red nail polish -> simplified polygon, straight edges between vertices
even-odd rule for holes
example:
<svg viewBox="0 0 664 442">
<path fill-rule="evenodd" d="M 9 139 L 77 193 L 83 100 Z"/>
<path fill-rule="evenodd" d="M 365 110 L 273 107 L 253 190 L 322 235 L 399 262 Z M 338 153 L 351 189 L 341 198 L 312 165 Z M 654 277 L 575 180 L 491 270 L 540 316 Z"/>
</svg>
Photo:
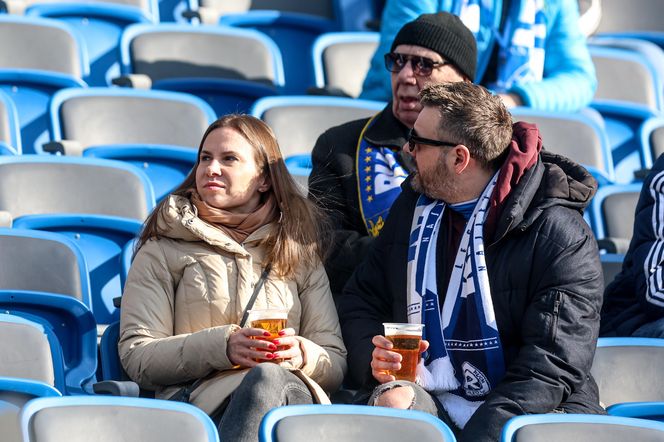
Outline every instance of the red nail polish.
<svg viewBox="0 0 664 442">
<path fill-rule="evenodd" d="M 272 343 L 276 345 L 279 345 L 280 344 L 279 340 L 272 340 Z"/>
<path fill-rule="evenodd" d="M 285 335 L 285 331 L 282 330 L 278 332 L 279 337 L 280 336 L 284 336 Z"/>
<path fill-rule="evenodd" d="M 270 337 L 271 335 L 269 332 L 265 331 L 264 333 L 263 331 L 263 336 Z"/>
<path fill-rule="evenodd" d="M 271 353 L 267 353 L 269 354 L 266 354 L 266 358 L 268 359 L 272 359 L 276 356 L 275 355 Z"/>
<path fill-rule="evenodd" d="M 277 350 L 277 346 L 276 345 L 272 345 L 272 344 L 268 346 L 268 349 L 271 350 Z"/>
</svg>

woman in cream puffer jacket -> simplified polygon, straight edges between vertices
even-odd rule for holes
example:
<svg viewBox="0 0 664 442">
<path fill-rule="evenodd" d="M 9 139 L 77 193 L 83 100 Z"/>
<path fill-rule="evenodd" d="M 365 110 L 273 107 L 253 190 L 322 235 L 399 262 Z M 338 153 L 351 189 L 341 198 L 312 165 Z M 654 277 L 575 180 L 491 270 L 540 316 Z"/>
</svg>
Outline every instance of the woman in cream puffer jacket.
<svg viewBox="0 0 664 442">
<path fill-rule="evenodd" d="M 327 402 L 327 395 L 340 387 L 346 368 L 345 351 L 327 278 L 315 244 L 304 241 L 317 229 L 314 211 L 299 194 L 286 170 L 270 129 L 254 117 L 233 115 L 220 119 L 209 128 L 202 140 L 198 162 L 185 182 L 156 208 L 144 227 L 123 294 L 119 350 L 122 363 L 129 376 L 143 388 L 155 390 L 157 398 L 169 397 L 183 385 L 200 378 L 207 378 L 191 395 L 191 402 L 212 416 L 221 416 L 220 432 L 223 440 L 256 440 L 259 420 L 269 408 L 287 403 Z M 287 332 L 275 343 L 250 339 L 264 334 L 261 329 L 240 328 L 239 324 L 255 286 L 269 262 L 272 268 L 253 305 L 253 309 L 281 307 L 288 309 Z M 247 172 L 239 168 L 245 160 L 255 161 L 259 179 L 246 180 Z M 291 386 L 295 396 L 284 397 Z M 266 361 L 284 359 L 278 364 Z M 243 150 L 243 142 L 251 147 Z"/>
</svg>

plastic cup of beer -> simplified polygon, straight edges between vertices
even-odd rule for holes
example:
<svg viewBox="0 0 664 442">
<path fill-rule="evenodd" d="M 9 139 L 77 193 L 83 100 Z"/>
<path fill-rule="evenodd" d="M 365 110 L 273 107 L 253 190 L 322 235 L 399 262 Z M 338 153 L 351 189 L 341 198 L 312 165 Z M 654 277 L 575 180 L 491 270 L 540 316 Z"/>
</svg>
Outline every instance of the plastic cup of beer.
<svg viewBox="0 0 664 442">
<path fill-rule="evenodd" d="M 420 354 L 419 348 L 422 335 L 423 324 L 396 323 L 384 323 L 385 337 L 393 343 L 393 350 L 402 356 L 401 369 L 397 371 L 388 370 L 387 374 L 392 375 L 398 380 L 403 380 L 415 382 L 416 376 L 416 369 L 419 362 Z"/>
<path fill-rule="evenodd" d="M 249 310 L 248 323 L 250 327 L 255 328 L 262 329 L 270 333 L 270 337 L 264 336 L 254 337 L 258 339 L 269 341 L 279 338 L 279 332 L 286 327 L 287 323 L 288 309 L 282 308 L 268 308 L 266 309 L 255 309 Z M 275 362 L 280 362 L 277 360 L 272 360 Z M 264 360 L 256 360 L 260 362 Z"/>
</svg>

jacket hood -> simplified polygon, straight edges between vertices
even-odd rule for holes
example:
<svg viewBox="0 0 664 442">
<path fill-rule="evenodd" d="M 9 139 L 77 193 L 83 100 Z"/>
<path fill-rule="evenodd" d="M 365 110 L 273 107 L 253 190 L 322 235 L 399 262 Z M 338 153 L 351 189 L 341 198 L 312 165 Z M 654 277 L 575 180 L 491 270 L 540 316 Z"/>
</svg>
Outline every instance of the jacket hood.
<svg viewBox="0 0 664 442">
<path fill-rule="evenodd" d="M 221 230 L 197 217 L 197 209 L 188 198 L 176 195 L 170 195 L 166 203 L 160 210 L 157 221 L 158 230 L 162 236 L 177 240 L 190 241 L 203 241 L 215 247 L 219 247 L 228 252 L 245 256 L 249 254 L 243 246 L 244 245 L 263 241 L 274 227 L 273 223 L 261 227 L 252 233 L 241 245 L 236 242 Z"/>
<path fill-rule="evenodd" d="M 542 211 L 553 206 L 563 206 L 583 213 L 597 189 L 597 182 L 585 168 L 563 156 L 542 150 L 534 158 L 533 164 L 522 172 L 502 202 L 497 208 L 497 222 L 493 239 L 498 240 L 512 229 L 518 226 L 524 229 L 535 221 Z M 512 145 L 518 144 L 521 152 L 538 151 L 541 146 L 541 141 L 536 125 L 525 123 L 516 123 Z M 505 167 L 510 167 L 511 152 L 501 168 L 501 176 Z"/>
</svg>

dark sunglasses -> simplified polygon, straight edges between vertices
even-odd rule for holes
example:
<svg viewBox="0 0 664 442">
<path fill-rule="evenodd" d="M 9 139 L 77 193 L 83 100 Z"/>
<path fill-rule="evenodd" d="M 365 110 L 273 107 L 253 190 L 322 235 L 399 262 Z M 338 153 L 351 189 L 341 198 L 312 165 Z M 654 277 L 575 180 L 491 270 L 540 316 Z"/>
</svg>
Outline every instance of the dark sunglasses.
<svg viewBox="0 0 664 442">
<path fill-rule="evenodd" d="M 439 147 L 455 147 L 460 143 L 446 142 L 432 139 L 421 137 L 417 135 L 414 129 L 411 129 L 408 134 L 407 139 L 408 144 L 408 148 L 410 152 L 414 152 L 417 145 L 427 145 Z"/>
<path fill-rule="evenodd" d="M 388 71 L 395 73 L 399 72 L 410 62 L 413 73 L 418 76 L 427 77 L 431 75 L 433 69 L 450 64 L 452 63 L 448 61 L 436 62 L 426 57 L 401 54 L 395 52 L 391 52 L 384 55 L 385 65 Z"/>
</svg>

